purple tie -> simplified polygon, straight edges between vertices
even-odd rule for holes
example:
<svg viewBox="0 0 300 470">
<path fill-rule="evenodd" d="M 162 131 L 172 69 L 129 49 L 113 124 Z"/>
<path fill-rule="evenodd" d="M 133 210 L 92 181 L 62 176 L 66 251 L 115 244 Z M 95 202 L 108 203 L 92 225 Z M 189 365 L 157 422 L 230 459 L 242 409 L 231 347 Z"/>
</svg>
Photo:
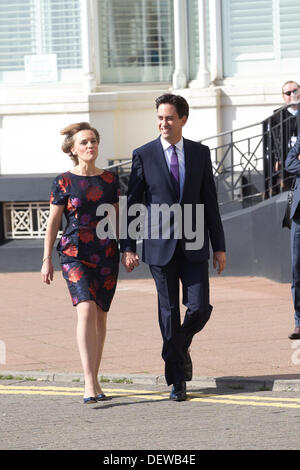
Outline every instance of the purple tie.
<svg viewBox="0 0 300 470">
<path fill-rule="evenodd" d="M 172 145 L 172 150 L 170 168 L 171 177 L 172 181 L 177 197 L 178 201 L 180 198 L 180 192 L 179 171 L 179 167 L 178 158 L 175 145 Z"/>
</svg>

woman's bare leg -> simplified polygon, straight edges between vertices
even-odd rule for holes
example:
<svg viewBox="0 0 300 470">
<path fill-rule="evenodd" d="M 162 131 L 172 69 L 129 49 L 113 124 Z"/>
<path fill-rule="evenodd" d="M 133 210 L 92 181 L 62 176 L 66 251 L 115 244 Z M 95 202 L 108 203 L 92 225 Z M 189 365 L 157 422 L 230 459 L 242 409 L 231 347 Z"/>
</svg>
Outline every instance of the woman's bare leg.
<svg viewBox="0 0 300 470">
<path fill-rule="evenodd" d="M 105 341 L 107 328 L 107 313 L 102 310 L 97 305 L 97 351 L 95 369 L 96 383 L 96 387 L 97 395 L 103 393 L 101 386 L 98 380 L 98 376 L 102 355 Z"/>
<path fill-rule="evenodd" d="M 92 301 L 84 301 L 77 305 L 78 320 L 77 325 L 77 340 L 82 364 L 85 381 L 85 385 L 84 398 L 93 397 L 97 395 L 97 381 L 95 373 L 97 361 L 97 349 L 98 345 L 97 332 L 97 319 L 98 313 L 96 304 Z"/>
</svg>

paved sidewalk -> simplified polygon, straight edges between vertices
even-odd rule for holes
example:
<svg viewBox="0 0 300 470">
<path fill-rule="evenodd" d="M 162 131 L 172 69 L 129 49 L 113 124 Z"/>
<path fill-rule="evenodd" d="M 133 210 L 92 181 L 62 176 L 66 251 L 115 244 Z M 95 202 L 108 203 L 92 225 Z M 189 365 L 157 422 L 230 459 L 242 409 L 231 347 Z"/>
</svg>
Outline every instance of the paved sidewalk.
<svg viewBox="0 0 300 470">
<path fill-rule="evenodd" d="M 220 277 L 211 277 L 211 302 L 214 308 L 211 318 L 204 330 L 195 337 L 191 350 L 195 380 L 207 380 L 237 378 L 251 380 L 288 380 L 292 383 L 300 384 L 300 341 L 289 341 L 288 334 L 294 329 L 290 285 L 277 283 L 263 278 L 245 277 Z M 41 283 L 40 273 L 0 273 L 0 292 L 1 300 L 0 323 L 0 373 L 21 372 L 49 373 L 58 376 L 65 373 L 81 377 L 82 371 L 76 340 L 76 309 L 72 307 L 66 286 L 60 272 L 56 272 L 54 282 L 50 287 Z M 126 280 L 120 280 L 108 319 L 108 331 L 100 375 L 132 376 L 147 379 L 163 375 L 163 362 L 161 358 L 161 338 L 157 318 L 156 292 L 152 279 Z M 3 351 L 5 346 L 6 358 Z"/>
</svg>

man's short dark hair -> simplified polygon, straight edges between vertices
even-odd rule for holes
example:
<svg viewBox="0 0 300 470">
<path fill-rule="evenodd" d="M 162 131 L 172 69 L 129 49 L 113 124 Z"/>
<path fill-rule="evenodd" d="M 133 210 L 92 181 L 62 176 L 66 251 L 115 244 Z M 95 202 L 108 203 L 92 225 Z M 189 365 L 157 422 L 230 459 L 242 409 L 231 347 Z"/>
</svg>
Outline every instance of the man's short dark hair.
<svg viewBox="0 0 300 470">
<path fill-rule="evenodd" d="M 189 106 L 186 100 L 182 96 L 173 94 L 164 94 L 162 95 L 156 99 L 156 110 L 162 104 L 170 104 L 175 106 L 178 115 L 180 119 L 184 116 L 188 117 L 189 115 Z"/>
</svg>

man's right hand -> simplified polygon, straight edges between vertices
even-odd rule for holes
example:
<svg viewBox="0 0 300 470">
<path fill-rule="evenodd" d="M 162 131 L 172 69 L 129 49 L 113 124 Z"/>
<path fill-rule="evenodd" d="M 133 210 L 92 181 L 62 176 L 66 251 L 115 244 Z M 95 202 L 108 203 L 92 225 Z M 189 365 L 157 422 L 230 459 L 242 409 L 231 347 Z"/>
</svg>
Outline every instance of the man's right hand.
<svg viewBox="0 0 300 470">
<path fill-rule="evenodd" d="M 137 254 L 137 253 L 127 251 L 123 253 L 121 261 L 125 268 L 127 272 L 131 272 L 134 268 L 135 267 L 139 266 L 139 257 Z"/>
</svg>

